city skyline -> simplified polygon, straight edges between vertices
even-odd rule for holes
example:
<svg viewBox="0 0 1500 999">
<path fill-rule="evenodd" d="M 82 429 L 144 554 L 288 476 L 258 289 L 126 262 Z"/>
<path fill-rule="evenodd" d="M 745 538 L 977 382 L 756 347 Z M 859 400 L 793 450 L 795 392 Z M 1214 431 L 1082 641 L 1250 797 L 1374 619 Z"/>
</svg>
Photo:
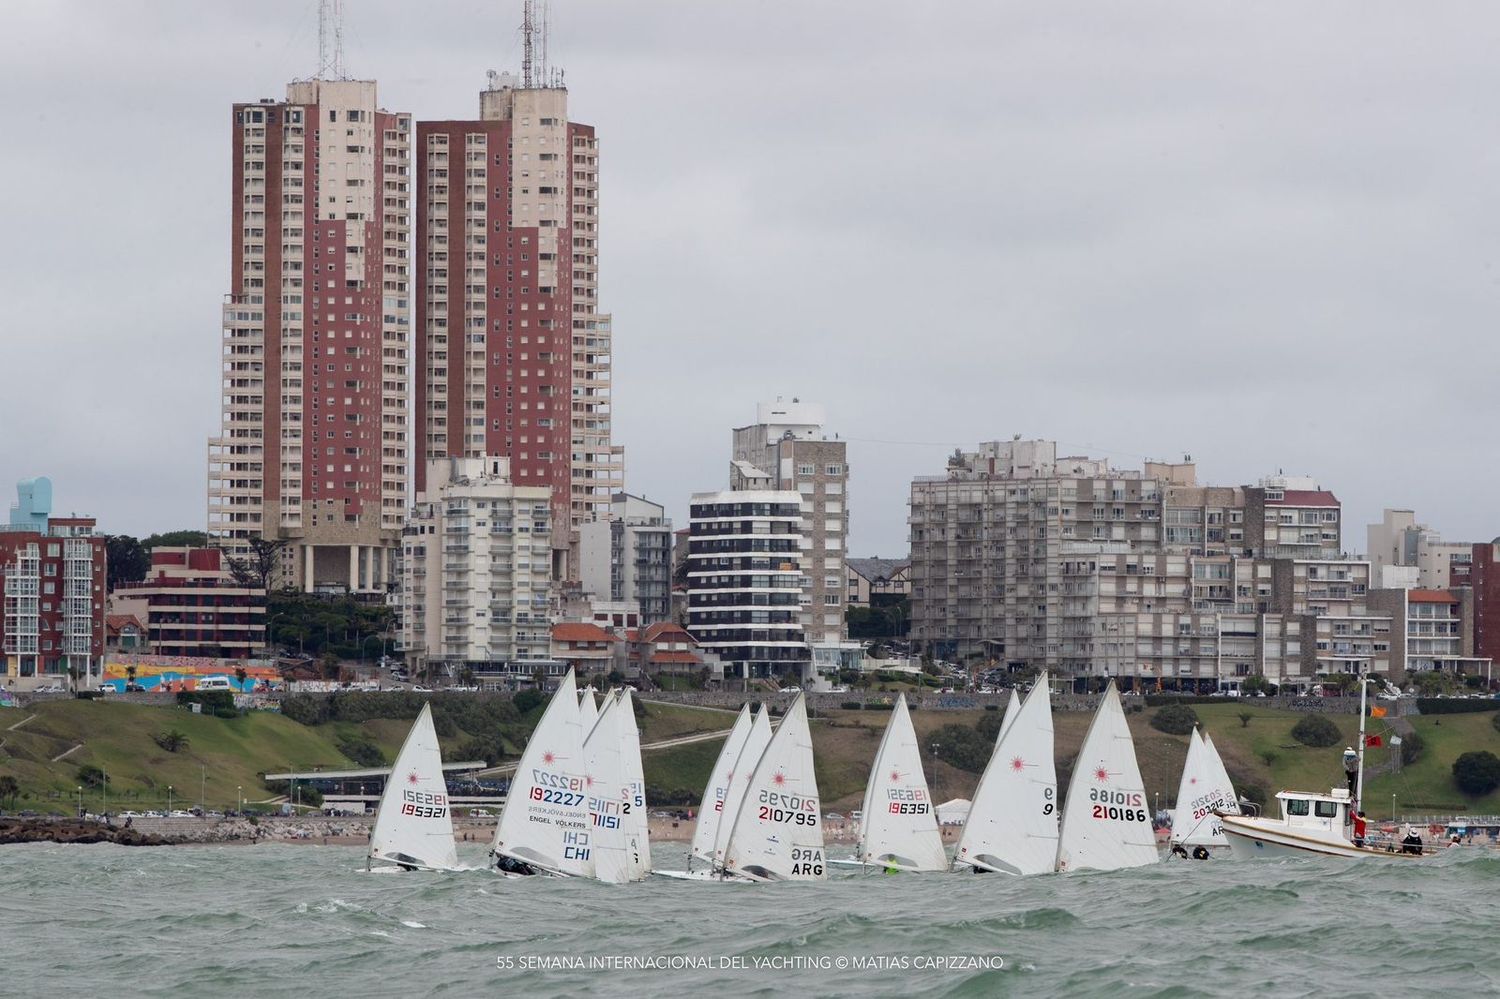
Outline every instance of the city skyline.
<svg viewBox="0 0 1500 999">
<path fill-rule="evenodd" d="M 1495 15 L 1351 11 L 1196 13 L 1147 4 L 1046 39 L 1066 14 L 974 6 L 913 23 L 897 5 L 759 11 L 755 20 L 689 6 L 626 11 L 580 2 L 553 10 L 552 63 L 566 69 L 574 115 L 604 136 L 600 300 L 616 315 L 615 442 L 628 448 L 627 489 L 661 503 L 682 524 L 691 492 L 723 477 L 725 439 L 756 400 L 795 395 L 827 406 L 829 430 L 847 441 L 860 509 L 851 531 L 850 555 L 897 555 L 906 547 L 906 485 L 954 449 L 1019 433 L 1128 466 L 1193 453 L 1205 481 L 1250 484 L 1275 471 L 1312 475 L 1341 497 L 1350 524 L 1376 523 L 1383 507 L 1413 507 L 1447 539 L 1484 541 L 1495 533 L 1482 497 L 1500 484 L 1500 473 L 1437 428 L 1485 424 L 1497 407 L 1484 382 L 1496 356 L 1479 324 L 1497 292 L 1483 166 L 1495 141 L 1452 92 L 1486 93 L 1498 70 L 1486 63 Z M 2 152 L 5 216 L 36 235 L 1 251 L 13 321 L 12 362 L 67 373 L 66 407 L 50 378 L 17 383 L 0 409 L 8 477 L 52 476 L 63 508 L 98 516 L 105 531 L 139 534 L 204 525 L 202 440 L 218 432 L 217 370 L 229 224 L 226 110 L 316 71 L 316 5 L 285 3 L 246 13 L 161 5 L 138 17 L 106 7 L 79 19 L 66 7 L 17 11 L 0 78 L 29 99 L 30 131 Z M 519 66 L 518 2 L 483 14 L 442 7 L 417 17 L 393 4 L 349 3 L 345 46 L 350 75 L 379 82 L 381 105 L 425 121 L 470 117 L 485 71 Z M 1445 72 L 1434 81 L 1419 44 L 1386 51 L 1381 40 L 1417 35 L 1446 51 Z M 76 155 L 80 120 L 111 156 Z"/>
</svg>

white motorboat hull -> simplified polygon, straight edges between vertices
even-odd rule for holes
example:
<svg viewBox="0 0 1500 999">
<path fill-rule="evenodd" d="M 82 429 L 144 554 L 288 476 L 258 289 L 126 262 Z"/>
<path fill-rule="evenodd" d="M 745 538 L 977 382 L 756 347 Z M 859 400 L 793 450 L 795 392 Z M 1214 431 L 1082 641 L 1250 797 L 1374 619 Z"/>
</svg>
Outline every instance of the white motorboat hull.
<svg viewBox="0 0 1500 999">
<path fill-rule="evenodd" d="M 1419 859 L 1424 855 L 1405 853 L 1367 846 L 1358 847 L 1347 841 L 1330 839 L 1310 834 L 1310 830 L 1288 830 L 1281 823 L 1265 819 L 1223 816 L 1221 820 L 1225 834 L 1230 843 L 1232 857 L 1237 859 L 1254 858 L 1284 859 L 1290 857 L 1330 856 L 1351 859 Z"/>
</svg>

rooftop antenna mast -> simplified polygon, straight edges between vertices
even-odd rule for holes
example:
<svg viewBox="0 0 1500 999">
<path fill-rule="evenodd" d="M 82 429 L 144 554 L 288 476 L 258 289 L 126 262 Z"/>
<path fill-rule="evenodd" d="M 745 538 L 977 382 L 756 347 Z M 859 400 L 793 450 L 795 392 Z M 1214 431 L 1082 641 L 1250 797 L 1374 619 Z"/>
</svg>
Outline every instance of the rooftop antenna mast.
<svg viewBox="0 0 1500 999">
<path fill-rule="evenodd" d="M 522 89 L 531 89 L 534 85 L 533 65 L 534 61 L 534 46 L 533 37 L 536 32 L 536 26 L 534 14 L 534 0 L 523 0 L 523 15 L 522 34 L 523 38 Z"/>
<path fill-rule="evenodd" d="M 343 26 L 343 0 L 319 0 L 319 79 L 345 79 L 342 30 Z"/>
<path fill-rule="evenodd" d="M 541 4 L 540 13 L 540 84 L 545 87 L 550 85 L 548 63 L 548 0 L 540 0 Z"/>
</svg>

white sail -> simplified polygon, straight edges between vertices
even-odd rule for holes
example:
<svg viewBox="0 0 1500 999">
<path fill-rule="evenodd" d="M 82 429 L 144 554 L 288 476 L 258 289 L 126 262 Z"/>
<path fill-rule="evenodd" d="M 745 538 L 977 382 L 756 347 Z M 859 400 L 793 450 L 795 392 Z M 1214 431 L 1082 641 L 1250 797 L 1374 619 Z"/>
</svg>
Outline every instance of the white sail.
<svg viewBox="0 0 1500 999">
<path fill-rule="evenodd" d="M 1021 701 L 1015 688 L 1011 687 L 1009 698 L 997 737 L 996 748 L 998 748 L 1000 740 L 1014 723 L 1018 717 Z M 1046 682 L 1044 673 L 1039 682 Z"/>
<path fill-rule="evenodd" d="M 511 858 L 548 873 L 571 875 L 589 875 L 591 837 L 587 822 L 583 744 L 574 674 L 571 668 L 550 702 L 526 746 L 508 792 L 492 846 L 492 853 Z"/>
<path fill-rule="evenodd" d="M 612 703 L 620 716 L 618 721 L 625 788 L 623 800 L 629 880 L 643 880 L 650 874 L 652 861 L 649 837 L 643 766 L 632 692 L 627 686 Z"/>
<path fill-rule="evenodd" d="M 586 687 L 581 692 L 579 702 L 579 712 L 581 729 L 586 739 L 599 718 L 599 708 L 596 702 L 594 688 Z"/>
<path fill-rule="evenodd" d="M 1218 810 L 1227 814 L 1241 814 L 1238 796 L 1234 789 L 1232 781 L 1211 737 L 1208 733 L 1204 733 L 1203 740 L 1211 768 L 1212 777 L 1216 786 L 1220 789 L 1220 802 Z"/>
<path fill-rule="evenodd" d="M 858 854 L 862 862 L 891 869 L 918 871 L 939 871 L 948 866 L 932 800 L 922 766 L 920 748 L 903 693 L 898 700 L 875 758 L 867 785 Z"/>
<path fill-rule="evenodd" d="M 380 803 L 370 842 L 370 857 L 412 867 L 431 869 L 454 869 L 458 866 L 449 799 L 442 769 L 440 749 L 431 714 L 430 704 L 424 704 L 397 756 Z"/>
<path fill-rule="evenodd" d="M 726 814 L 724 804 L 736 766 L 752 725 L 751 710 L 747 703 L 742 708 L 711 771 L 702 799 L 690 849 L 690 859 L 694 857 L 712 863 L 714 856 L 714 847 L 720 827 L 725 821 Z"/>
<path fill-rule="evenodd" d="M 716 867 L 722 869 L 725 865 L 731 833 L 739 813 L 744 804 L 756 767 L 773 737 L 768 711 L 763 704 L 756 713 L 729 780 L 724 801 L 723 815 L 715 839 L 712 860 Z"/>
<path fill-rule="evenodd" d="M 725 867 L 732 874 L 760 881 L 787 880 L 825 880 L 826 872 L 821 808 L 817 785 L 804 695 L 799 694 L 755 767 L 746 796 L 736 816 L 728 844 Z"/>
<path fill-rule="evenodd" d="M 1058 811 L 1050 691 L 1045 672 L 1031 689 L 1023 703 L 1009 707 L 995 750 L 979 782 L 955 854 L 955 861 L 980 869 L 1022 875 L 1045 873 L 1054 870 L 1058 840 Z"/>
<path fill-rule="evenodd" d="M 1075 762 L 1062 818 L 1057 859 L 1057 870 L 1111 870 L 1157 863 L 1159 856 L 1151 825 L 1151 818 L 1132 740 L 1118 691 L 1110 680 Z"/>
<path fill-rule="evenodd" d="M 586 808 L 591 839 L 590 848 L 591 875 L 606 883 L 626 883 L 631 875 L 627 842 L 626 817 L 630 795 L 623 753 L 623 734 L 620 723 L 622 716 L 616 701 L 607 700 L 584 743 Z M 585 691 L 585 704 L 591 700 L 591 692 Z"/>
</svg>

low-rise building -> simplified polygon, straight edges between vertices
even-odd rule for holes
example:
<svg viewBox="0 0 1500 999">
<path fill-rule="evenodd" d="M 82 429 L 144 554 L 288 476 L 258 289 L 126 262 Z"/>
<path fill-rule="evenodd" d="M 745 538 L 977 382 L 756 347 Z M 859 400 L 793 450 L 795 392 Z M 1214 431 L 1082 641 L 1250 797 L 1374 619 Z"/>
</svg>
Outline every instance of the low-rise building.
<svg viewBox="0 0 1500 999">
<path fill-rule="evenodd" d="M 266 624 L 266 589 L 238 581 L 223 562 L 223 554 L 218 548 L 160 547 L 153 549 L 147 579 L 121 585 L 110 595 L 110 611 L 145 621 L 150 646 L 155 655 L 242 660 L 256 658 L 265 652 Z"/>
<path fill-rule="evenodd" d="M 549 597 L 552 557 L 551 493 L 548 486 L 522 486 L 512 483 L 506 458 L 444 458 L 429 463 L 424 492 L 418 496 L 402 536 L 401 648 L 418 668 L 456 676 L 466 667 L 483 676 L 495 672 L 495 664 L 518 660 L 547 660 L 551 652 Z"/>
<path fill-rule="evenodd" d="M 44 476 L 18 484 L 18 503 L 12 507 L 8 524 L 0 528 L 0 588 L 3 592 L 3 613 L 0 617 L 0 638 L 6 686 L 24 689 L 55 682 L 93 688 L 102 674 L 106 637 L 105 614 L 106 557 L 104 537 L 96 534 L 94 517 L 52 517 L 52 485 Z"/>
<path fill-rule="evenodd" d="M 580 676 L 590 676 L 596 674 L 606 674 L 616 667 L 616 649 L 623 641 L 623 637 L 612 634 L 596 624 L 583 622 L 565 622 L 552 625 L 550 633 L 551 639 L 551 659 L 564 662 L 574 667 Z"/>
<path fill-rule="evenodd" d="M 848 606 L 880 606 L 909 597 L 911 590 L 910 559 L 862 558 L 849 558 L 844 561 L 847 578 Z"/>
<path fill-rule="evenodd" d="M 630 656 L 631 670 L 635 673 L 693 675 L 699 673 L 707 663 L 699 644 L 688 630 L 672 621 L 656 623 L 632 633 Z"/>
</svg>

